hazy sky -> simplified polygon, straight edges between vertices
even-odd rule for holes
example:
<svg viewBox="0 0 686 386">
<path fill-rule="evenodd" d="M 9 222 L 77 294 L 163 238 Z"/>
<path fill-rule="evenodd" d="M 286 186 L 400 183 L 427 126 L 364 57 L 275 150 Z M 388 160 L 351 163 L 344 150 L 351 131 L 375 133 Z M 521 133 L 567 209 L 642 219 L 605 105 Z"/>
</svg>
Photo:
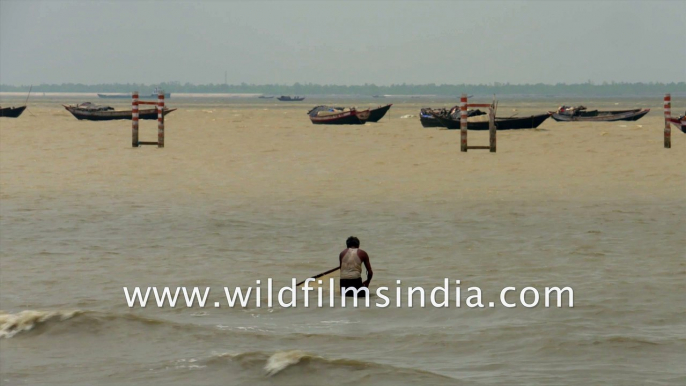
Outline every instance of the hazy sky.
<svg viewBox="0 0 686 386">
<path fill-rule="evenodd" d="M 335 84 L 450 83 L 576 83 L 590 81 L 663 82 L 686 81 L 686 1 L 524 1 L 421 1 L 368 1 L 364 2 L 312 1 L 236 2 L 220 1 L 24 1 L 0 0 L 0 84 L 143 82 L 223 83 L 226 70 L 229 83 L 304 83 Z"/>
</svg>

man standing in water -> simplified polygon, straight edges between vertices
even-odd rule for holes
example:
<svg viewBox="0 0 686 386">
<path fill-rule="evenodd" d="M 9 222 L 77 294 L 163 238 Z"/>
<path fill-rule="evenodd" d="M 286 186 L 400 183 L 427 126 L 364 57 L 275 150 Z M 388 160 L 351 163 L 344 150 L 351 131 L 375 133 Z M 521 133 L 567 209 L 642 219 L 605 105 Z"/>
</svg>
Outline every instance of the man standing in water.
<svg viewBox="0 0 686 386">
<path fill-rule="evenodd" d="M 339 256 L 340 270 L 340 281 L 341 293 L 351 297 L 365 297 L 365 291 L 359 288 L 368 288 L 373 276 L 373 273 L 368 254 L 363 250 L 359 249 L 360 243 L 358 238 L 351 236 L 346 241 L 347 248 L 341 252 Z M 361 272 L 361 268 L 363 262 L 367 271 L 367 280 L 362 283 Z"/>
</svg>

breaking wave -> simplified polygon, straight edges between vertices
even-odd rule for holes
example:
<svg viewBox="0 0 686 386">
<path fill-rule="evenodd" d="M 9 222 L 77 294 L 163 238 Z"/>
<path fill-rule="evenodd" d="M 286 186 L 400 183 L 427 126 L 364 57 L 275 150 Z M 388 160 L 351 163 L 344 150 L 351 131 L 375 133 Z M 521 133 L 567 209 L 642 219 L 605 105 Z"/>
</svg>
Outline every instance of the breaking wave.
<svg viewBox="0 0 686 386">
<path fill-rule="evenodd" d="M 0 311 L 0 338 L 10 338 L 21 332 L 29 331 L 42 324 L 52 322 L 61 322 L 72 318 L 77 315 L 83 313 L 77 310 L 73 311 L 44 311 L 26 310 L 15 314 L 11 314 Z"/>
<path fill-rule="evenodd" d="M 289 366 L 297 364 L 302 359 L 308 357 L 308 358 L 313 357 L 299 350 L 290 351 L 278 352 L 270 356 L 264 367 L 265 375 L 272 376 L 283 370 Z"/>
<path fill-rule="evenodd" d="M 266 378 L 273 377 L 290 377 L 311 376 L 315 374 L 328 374 L 327 377 L 338 373 L 344 378 L 354 383 L 372 375 L 401 380 L 409 378 L 420 383 L 443 384 L 454 384 L 457 380 L 453 378 L 428 371 L 380 363 L 362 359 L 332 359 L 299 350 L 287 350 L 269 353 L 260 351 L 237 353 L 221 353 L 205 359 L 195 358 L 183 361 L 193 362 L 195 367 L 210 368 L 222 368 L 233 365 L 239 365 L 242 369 L 251 370 L 254 375 L 261 375 Z M 351 371 L 359 375 L 359 379 L 350 378 Z M 326 383 L 326 378 L 321 380 Z"/>
<path fill-rule="evenodd" d="M 70 332 L 76 331 L 88 332 L 112 331 L 119 328 L 130 331 L 133 325 L 138 325 L 144 327 L 161 327 L 174 330 L 181 330 L 185 333 L 198 332 L 198 325 L 184 324 L 158 319 L 148 318 L 134 314 L 117 314 L 101 312 L 77 310 L 59 310 L 55 311 L 25 310 L 17 313 L 8 313 L 0 310 L 0 338 L 11 338 L 20 333 L 41 332 L 49 329 L 51 333 Z"/>
</svg>

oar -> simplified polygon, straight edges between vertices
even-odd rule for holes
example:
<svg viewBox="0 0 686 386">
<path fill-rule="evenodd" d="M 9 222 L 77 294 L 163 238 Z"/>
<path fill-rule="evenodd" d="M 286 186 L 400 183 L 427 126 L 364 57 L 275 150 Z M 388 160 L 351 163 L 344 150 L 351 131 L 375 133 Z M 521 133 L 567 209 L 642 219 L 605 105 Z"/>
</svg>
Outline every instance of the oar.
<svg viewBox="0 0 686 386">
<path fill-rule="evenodd" d="M 308 278 L 296 284 L 296 286 L 300 286 L 300 285 L 304 284 L 307 279 L 316 279 L 323 276 L 331 273 L 336 271 L 340 269 L 340 265 L 336 267 L 329 270 Z"/>
</svg>

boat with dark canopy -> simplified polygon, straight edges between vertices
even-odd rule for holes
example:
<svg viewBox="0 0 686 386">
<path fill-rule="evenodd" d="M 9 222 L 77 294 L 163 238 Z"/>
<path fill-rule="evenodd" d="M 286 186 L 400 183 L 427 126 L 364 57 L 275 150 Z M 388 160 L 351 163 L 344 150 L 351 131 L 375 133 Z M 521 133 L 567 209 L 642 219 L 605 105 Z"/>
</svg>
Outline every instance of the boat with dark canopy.
<svg viewBox="0 0 686 386">
<path fill-rule="evenodd" d="M 423 127 L 446 127 L 434 116 L 439 116 L 448 119 L 454 119 L 459 121 L 460 117 L 460 113 L 459 106 L 455 106 L 450 109 L 440 108 L 442 109 L 422 108 L 420 111 L 420 121 Z M 467 112 L 469 118 L 470 117 L 485 115 L 486 113 L 480 110 L 469 109 Z"/>
<path fill-rule="evenodd" d="M 306 98 L 305 97 L 293 96 L 295 97 L 289 96 L 283 96 L 283 95 L 277 98 L 280 101 L 302 101 Z"/>
<path fill-rule="evenodd" d="M 109 106 L 96 105 L 89 102 L 86 102 L 78 105 L 72 106 L 63 105 L 63 107 L 79 120 L 103 121 L 116 120 L 132 120 L 132 110 L 120 110 L 118 111 Z M 153 108 L 151 109 L 143 109 L 139 110 L 139 120 L 154 120 L 158 118 L 157 108 Z M 169 109 L 165 107 L 162 114 L 166 116 L 177 109 Z"/>
<path fill-rule="evenodd" d="M 556 111 L 551 113 L 554 120 L 560 122 L 578 121 L 595 122 L 628 121 L 636 121 L 649 113 L 650 109 L 638 109 L 609 111 L 589 110 L 584 106 L 573 107 L 567 106 L 562 106 Z"/>
<path fill-rule="evenodd" d="M 538 127 L 547 119 L 551 116 L 551 113 L 544 113 L 546 114 L 533 115 L 526 117 L 495 117 L 495 125 L 497 130 L 533 129 Z M 468 118 L 468 130 L 489 130 L 489 120 L 487 114 L 480 114 L 479 116 L 475 116 Z M 460 117 L 433 115 L 440 123 L 444 127 L 448 129 L 461 129 Z"/>
<path fill-rule="evenodd" d="M 15 118 L 19 117 L 24 111 L 27 107 L 28 106 L 21 106 L 19 107 L 8 107 L 0 108 L 0 117 Z"/>
<path fill-rule="evenodd" d="M 380 106 L 374 109 L 372 109 L 371 108 L 369 117 L 366 122 L 377 122 L 382 118 L 383 118 L 390 108 L 391 108 L 392 104 L 389 104 L 384 106 Z"/>
<path fill-rule="evenodd" d="M 310 119 L 313 124 L 345 125 L 364 124 L 369 118 L 370 114 L 370 110 L 359 111 L 354 108 L 331 107 L 320 105 L 322 106 L 317 106 L 309 111 L 308 112 Z"/>
</svg>

